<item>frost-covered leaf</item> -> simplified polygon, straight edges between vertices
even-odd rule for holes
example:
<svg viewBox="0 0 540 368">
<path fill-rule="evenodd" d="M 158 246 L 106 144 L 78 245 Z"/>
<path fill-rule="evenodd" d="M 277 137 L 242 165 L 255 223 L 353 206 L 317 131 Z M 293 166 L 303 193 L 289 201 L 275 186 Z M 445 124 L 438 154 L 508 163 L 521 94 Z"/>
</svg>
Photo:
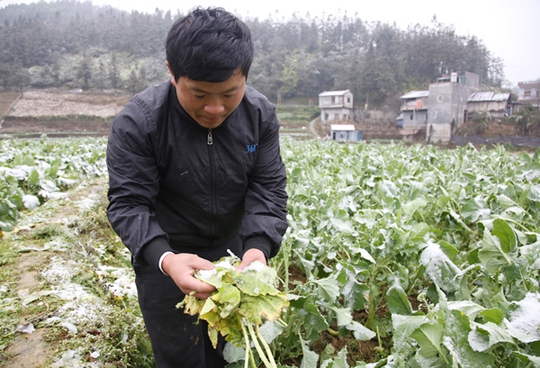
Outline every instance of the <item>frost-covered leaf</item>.
<svg viewBox="0 0 540 368">
<path fill-rule="evenodd" d="M 471 320 L 467 315 L 458 310 L 450 310 L 446 309 L 442 311 L 444 316 L 444 332 L 443 345 L 448 351 L 454 365 L 458 363 L 463 367 L 489 367 L 493 366 L 494 361 L 492 356 L 486 353 L 475 351 L 471 346 L 467 338 L 471 330 Z"/>
<path fill-rule="evenodd" d="M 429 323 L 421 326 L 412 333 L 411 335 L 418 343 L 420 347 L 420 354 L 425 357 L 430 357 L 438 355 L 441 352 L 440 347 L 442 341 L 444 329 L 442 325 Z"/>
<path fill-rule="evenodd" d="M 225 360 L 229 363 L 233 363 L 238 362 L 244 359 L 245 357 L 245 348 L 243 347 L 238 347 L 231 343 L 227 342 L 226 343 L 223 352 L 223 356 Z"/>
<path fill-rule="evenodd" d="M 458 289 L 459 284 L 456 281 L 456 277 L 460 275 L 461 271 L 442 250 L 438 244 L 431 242 L 430 241 L 423 251 L 420 258 L 420 263 L 426 267 L 426 273 L 436 285 L 447 292 L 452 292 Z"/>
<path fill-rule="evenodd" d="M 407 340 L 411 335 L 417 329 L 428 322 L 427 316 L 407 316 L 395 314 L 392 314 L 392 325 L 394 332 L 394 347 L 398 352 L 403 349 L 407 348 Z"/>
<path fill-rule="evenodd" d="M 344 348 L 340 350 L 336 356 L 330 359 L 326 359 L 321 365 L 321 368 L 349 368 L 349 365 L 347 361 L 347 347 L 345 346 Z"/>
<path fill-rule="evenodd" d="M 479 313 L 485 310 L 485 308 L 478 304 L 472 301 L 468 300 L 462 300 L 458 301 L 447 301 L 447 308 L 450 310 L 458 310 L 468 316 L 473 321 Z"/>
<path fill-rule="evenodd" d="M 499 326 L 491 322 L 484 324 L 475 324 L 473 329 L 468 336 L 468 341 L 472 349 L 476 351 L 483 352 L 491 348 L 495 345 L 501 343 L 505 343 L 516 344 L 512 337 L 505 328 Z"/>
<path fill-rule="evenodd" d="M 275 321 L 265 321 L 263 325 L 259 328 L 261 334 L 264 338 L 266 342 L 270 344 L 271 343 L 283 332 L 284 328 L 282 324 Z"/>
<path fill-rule="evenodd" d="M 489 218 L 491 212 L 487 206 L 487 202 L 483 199 L 478 197 L 469 201 L 462 207 L 461 212 L 464 218 L 472 222 L 477 222 L 477 221 Z"/>
<path fill-rule="evenodd" d="M 365 341 L 367 341 L 372 339 L 377 336 L 376 335 L 373 331 L 367 328 L 360 323 L 355 321 L 352 321 L 351 323 L 346 326 L 345 326 L 347 330 L 351 331 L 356 340 Z"/>
<path fill-rule="evenodd" d="M 403 205 L 402 208 L 403 213 L 408 216 L 412 216 L 415 212 L 421 208 L 425 207 L 428 203 L 424 198 L 417 198 Z"/>
<path fill-rule="evenodd" d="M 509 317 L 508 328 L 510 335 L 524 343 L 529 343 L 537 341 L 540 341 L 540 294 L 536 293 L 528 293 L 524 299 L 518 302 L 515 302 L 516 309 L 511 312 Z"/>
<path fill-rule="evenodd" d="M 300 366 L 300 368 L 310 368 L 317 367 L 317 366 L 319 359 L 319 355 L 315 352 L 309 349 L 309 347 L 306 343 L 302 341 L 301 344 L 303 357 Z"/>
</svg>

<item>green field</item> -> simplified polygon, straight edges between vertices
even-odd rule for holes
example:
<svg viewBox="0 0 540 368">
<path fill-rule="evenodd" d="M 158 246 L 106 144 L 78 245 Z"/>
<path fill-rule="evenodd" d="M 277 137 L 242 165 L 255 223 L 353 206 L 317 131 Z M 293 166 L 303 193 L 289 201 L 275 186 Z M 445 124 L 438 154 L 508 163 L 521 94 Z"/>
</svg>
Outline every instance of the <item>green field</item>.
<svg viewBox="0 0 540 368">
<path fill-rule="evenodd" d="M 272 325 L 271 348 L 278 367 L 540 367 L 540 193 L 540 153 L 510 152 L 499 146 L 489 150 L 467 146 L 455 149 L 442 149 L 427 145 L 364 143 L 347 145 L 329 141 L 299 141 L 283 137 L 282 154 L 288 172 L 289 226 L 280 254 L 271 261 L 291 305 L 282 315 L 287 327 Z M 0 142 L 0 225 L 4 234 L 0 244 L 0 366 L 10 366 L 16 359 L 21 336 L 42 336 L 49 348 L 40 363 L 44 366 L 86 366 L 151 367 L 152 361 L 134 293 L 128 254 L 108 224 L 104 212 L 106 200 L 105 138 L 49 139 L 34 140 L 5 140 Z M 26 272 L 35 274 L 36 283 L 25 287 L 18 281 Z M 230 367 L 243 367 L 243 354 L 229 354 Z M 35 331 L 27 335 L 30 323 Z"/>
</svg>

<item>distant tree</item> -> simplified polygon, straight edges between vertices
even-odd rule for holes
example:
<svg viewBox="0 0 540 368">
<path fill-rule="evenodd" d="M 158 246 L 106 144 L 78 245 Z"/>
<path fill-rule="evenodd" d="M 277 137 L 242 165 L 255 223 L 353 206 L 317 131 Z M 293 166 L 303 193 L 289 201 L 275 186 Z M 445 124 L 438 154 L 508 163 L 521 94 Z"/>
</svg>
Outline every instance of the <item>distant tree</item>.
<svg viewBox="0 0 540 368">
<path fill-rule="evenodd" d="M 90 82 L 92 78 L 92 74 L 91 61 L 89 58 L 88 54 L 84 54 L 77 71 L 77 78 L 79 79 L 80 87 L 84 90 L 89 90 L 90 88 Z"/>
<path fill-rule="evenodd" d="M 252 31 L 255 50 L 255 58 L 247 81 L 276 102 L 280 95 L 287 98 L 300 97 L 314 97 L 324 90 L 335 89 L 351 89 L 357 101 L 368 100 L 371 105 L 380 106 L 396 100 L 401 93 L 411 89 L 427 88 L 428 84 L 443 73 L 471 71 L 480 75 L 482 83 L 489 86 L 501 86 L 504 80 L 502 60 L 493 57 L 479 38 L 472 36 L 460 36 L 452 26 L 442 24 L 434 17 L 431 25 L 410 27 L 406 30 L 399 30 L 394 24 L 366 23 L 356 14 L 326 15 L 315 17 L 294 15 L 287 20 L 276 12 L 265 19 L 253 18 L 244 19 Z M 0 88 L 19 88 L 37 80 L 39 85 L 123 89 L 122 77 L 126 79 L 126 87 L 132 91 L 168 78 L 167 71 L 163 64 L 165 58 L 164 39 L 176 15 L 156 9 L 154 13 L 126 12 L 107 6 L 95 6 L 90 1 L 58 0 L 54 2 L 9 5 L 1 9 L 0 17 Z M 140 65 L 132 73 L 134 64 Z"/>
<path fill-rule="evenodd" d="M 114 90 L 116 92 L 119 88 L 121 84 L 121 79 L 119 71 L 117 56 L 117 55 L 114 51 L 111 55 L 109 64 L 108 75 L 109 82 L 111 86 Z"/>
</svg>

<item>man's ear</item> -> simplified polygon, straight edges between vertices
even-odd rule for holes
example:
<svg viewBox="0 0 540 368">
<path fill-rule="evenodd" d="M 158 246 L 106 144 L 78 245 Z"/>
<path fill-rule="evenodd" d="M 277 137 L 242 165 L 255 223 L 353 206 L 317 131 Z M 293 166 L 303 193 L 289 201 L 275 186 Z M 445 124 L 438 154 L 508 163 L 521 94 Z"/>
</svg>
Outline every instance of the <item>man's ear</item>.
<svg viewBox="0 0 540 368">
<path fill-rule="evenodd" d="M 171 82 L 175 88 L 177 84 L 176 81 L 174 74 L 168 62 L 169 61 L 165 61 L 165 63 L 168 69 L 170 74 L 171 74 Z"/>
</svg>

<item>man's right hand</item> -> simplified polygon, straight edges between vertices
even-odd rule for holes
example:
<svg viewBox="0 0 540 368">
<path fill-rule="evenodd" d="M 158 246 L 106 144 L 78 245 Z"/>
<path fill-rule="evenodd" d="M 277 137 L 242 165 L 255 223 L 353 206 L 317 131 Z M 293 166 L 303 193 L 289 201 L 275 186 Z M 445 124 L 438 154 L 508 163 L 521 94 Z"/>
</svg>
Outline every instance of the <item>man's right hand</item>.
<svg viewBox="0 0 540 368">
<path fill-rule="evenodd" d="M 169 275 L 184 294 L 188 295 L 193 292 L 195 297 L 202 299 L 207 299 L 215 289 L 213 286 L 196 279 L 194 275 L 197 270 L 210 270 L 215 268 L 213 263 L 205 259 L 193 254 L 183 253 L 178 254 L 169 254 L 165 256 L 162 262 L 162 270 Z"/>
</svg>

